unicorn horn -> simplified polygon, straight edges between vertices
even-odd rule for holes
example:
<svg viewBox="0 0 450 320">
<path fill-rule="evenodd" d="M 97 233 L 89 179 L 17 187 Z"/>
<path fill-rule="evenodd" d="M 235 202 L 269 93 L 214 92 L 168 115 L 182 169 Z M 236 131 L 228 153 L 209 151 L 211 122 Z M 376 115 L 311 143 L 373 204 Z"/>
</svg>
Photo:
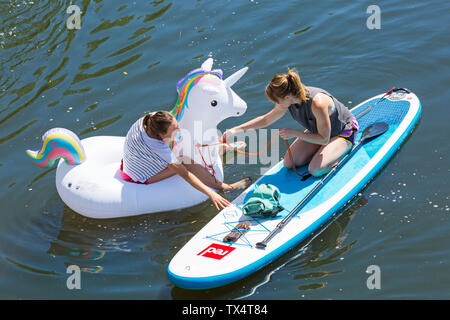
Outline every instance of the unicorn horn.
<svg viewBox="0 0 450 320">
<path fill-rule="evenodd" d="M 213 60 L 212 58 L 208 58 L 201 66 L 201 70 L 202 69 L 206 71 L 210 71 L 212 70 Z"/>
<path fill-rule="evenodd" d="M 227 87 L 231 87 L 247 72 L 248 68 L 249 67 L 245 67 L 241 69 L 234 73 L 224 80 L 225 86 Z"/>
</svg>

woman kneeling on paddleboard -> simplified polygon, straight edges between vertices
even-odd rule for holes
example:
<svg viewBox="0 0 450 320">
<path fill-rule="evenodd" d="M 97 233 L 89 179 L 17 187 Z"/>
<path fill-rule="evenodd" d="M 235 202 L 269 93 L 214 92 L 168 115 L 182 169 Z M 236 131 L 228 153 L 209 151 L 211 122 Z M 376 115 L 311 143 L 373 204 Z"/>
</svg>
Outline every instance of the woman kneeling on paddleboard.
<svg viewBox="0 0 450 320">
<path fill-rule="evenodd" d="M 309 163 L 309 172 L 316 177 L 326 173 L 350 150 L 359 126 L 357 120 L 344 105 L 329 93 L 321 88 L 305 86 L 301 81 L 298 73 L 294 70 L 289 69 L 287 74 L 278 74 L 273 77 L 270 83 L 266 86 L 265 93 L 268 99 L 275 103 L 274 108 L 266 114 L 226 131 L 223 135 L 223 142 L 240 131 L 267 127 L 279 119 L 289 110 L 293 118 L 307 130 L 301 131 L 296 129 L 284 128 L 279 130 L 280 136 L 284 139 L 297 138 L 290 146 L 295 167 L 301 166 Z M 292 163 L 287 153 L 284 158 L 284 166 L 292 169 Z"/>
<path fill-rule="evenodd" d="M 251 183 L 251 179 L 247 178 L 232 184 L 228 184 L 218 181 L 211 175 L 207 169 L 187 158 L 182 158 L 178 159 L 172 152 L 167 142 L 179 128 L 177 120 L 173 115 L 166 111 L 158 111 L 147 115 L 137 120 L 131 127 L 126 136 L 124 147 L 124 154 L 120 170 L 125 180 L 131 182 L 145 184 L 155 183 L 162 180 L 177 174 L 179 175 L 198 190 L 208 195 L 219 211 L 219 206 L 223 208 L 229 206 L 230 202 L 209 188 L 208 187 L 220 190 L 245 189 Z"/>
</svg>

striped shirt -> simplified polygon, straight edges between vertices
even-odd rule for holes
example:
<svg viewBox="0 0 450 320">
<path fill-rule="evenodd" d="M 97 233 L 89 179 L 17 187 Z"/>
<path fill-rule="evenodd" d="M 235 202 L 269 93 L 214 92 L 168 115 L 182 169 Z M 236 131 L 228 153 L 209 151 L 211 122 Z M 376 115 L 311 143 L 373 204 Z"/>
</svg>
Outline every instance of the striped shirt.
<svg viewBox="0 0 450 320">
<path fill-rule="evenodd" d="M 178 161 L 176 157 L 172 152 L 169 145 L 160 140 L 149 137 L 144 128 L 143 127 L 143 116 L 133 124 L 127 133 L 124 146 L 123 163 L 123 172 L 129 176 L 135 181 L 144 182 L 148 179 L 166 168 L 168 164 L 177 163 Z"/>
</svg>

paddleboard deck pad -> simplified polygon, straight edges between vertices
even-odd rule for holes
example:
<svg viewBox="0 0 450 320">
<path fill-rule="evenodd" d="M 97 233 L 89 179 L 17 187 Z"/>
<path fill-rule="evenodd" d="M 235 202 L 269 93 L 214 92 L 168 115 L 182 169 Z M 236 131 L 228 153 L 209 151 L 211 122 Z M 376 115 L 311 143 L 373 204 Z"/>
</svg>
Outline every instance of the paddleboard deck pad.
<svg viewBox="0 0 450 320">
<path fill-rule="evenodd" d="M 231 205 L 220 212 L 204 227 L 174 256 L 168 267 L 168 279 L 177 286 L 188 289 L 204 289 L 218 287 L 234 282 L 252 274 L 281 256 L 317 231 L 352 200 L 376 175 L 388 162 L 410 134 L 420 118 L 422 104 L 413 92 L 397 91 L 387 96 L 380 94 L 363 102 L 352 109 L 352 113 L 357 116 L 360 127 L 355 141 L 359 141 L 365 128 L 376 122 L 386 122 L 390 127 L 385 133 L 361 145 L 349 158 L 324 184 L 321 188 L 285 226 L 283 230 L 275 235 L 264 249 L 258 249 L 255 245 L 266 237 L 276 226 L 308 193 L 323 177 L 311 177 L 303 181 L 294 171 L 285 168 L 282 161 L 277 164 L 234 200 Z M 243 215 L 242 206 L 252 194 L 256 186 L 265 183 L 274 185 L 280 189 L 280 203 L 284 208 L 275 218 L 253 218 Z M 245 231 L 234 243 L 224 242 L 228 233 L 238 230 L 235 226 L 244 222 L 250 225 L 250 229 Z M 307 166 L 297 168 L 298 173 L 307 173 Z"/>
</svg>

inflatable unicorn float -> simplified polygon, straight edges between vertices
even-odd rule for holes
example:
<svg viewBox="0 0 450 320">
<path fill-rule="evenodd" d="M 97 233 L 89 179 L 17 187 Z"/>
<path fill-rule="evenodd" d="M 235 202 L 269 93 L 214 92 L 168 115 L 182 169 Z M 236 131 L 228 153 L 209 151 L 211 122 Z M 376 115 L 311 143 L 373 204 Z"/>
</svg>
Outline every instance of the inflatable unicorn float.
<svg viewBox="0 0 450 320">
<path fill-rule="evenodd" d="M 95 136 L 80 140 L 72 131 L 62 128 L 53 128 L 45 133 L 42 138 L 41 148 L 37 151 L 26 150 L 28 155 L 34 163 L 42 167 L 50 167 L 59 159 L 56 172 L 56 187 L 61 198 L 69 208 L 85 216 L 93 218 L 113 218 L 180 209 L 196 205 L 208 199 L 206 195 L 195 189 L 180 176 L 176 175 L 156 183 L 147 185 L 128 182 L 123 179 L 119 169 L 122 157 L 125 137 L 115 136 Z M 230 88 L 248 71 L 246 66 L 223 80 L 221 69 L 212 70 L 213 59 L 209 58 L 197 69 L 190 72 L 177 83 L 178 100 L 171 112 L 176 117 L 180 127 L 179 135 L 173 141 L 173 151 L 181 156 L 186 154 L 198 163 L 204 163 L 217 180 L 224 180 L 222 157 L 219 150 L 217 125 L 226 118 L 240 116 L 246 112 L 247 104 Z M 208 146 L 208 152 L 202 152 L 200 146 Z"/>
</svg>

